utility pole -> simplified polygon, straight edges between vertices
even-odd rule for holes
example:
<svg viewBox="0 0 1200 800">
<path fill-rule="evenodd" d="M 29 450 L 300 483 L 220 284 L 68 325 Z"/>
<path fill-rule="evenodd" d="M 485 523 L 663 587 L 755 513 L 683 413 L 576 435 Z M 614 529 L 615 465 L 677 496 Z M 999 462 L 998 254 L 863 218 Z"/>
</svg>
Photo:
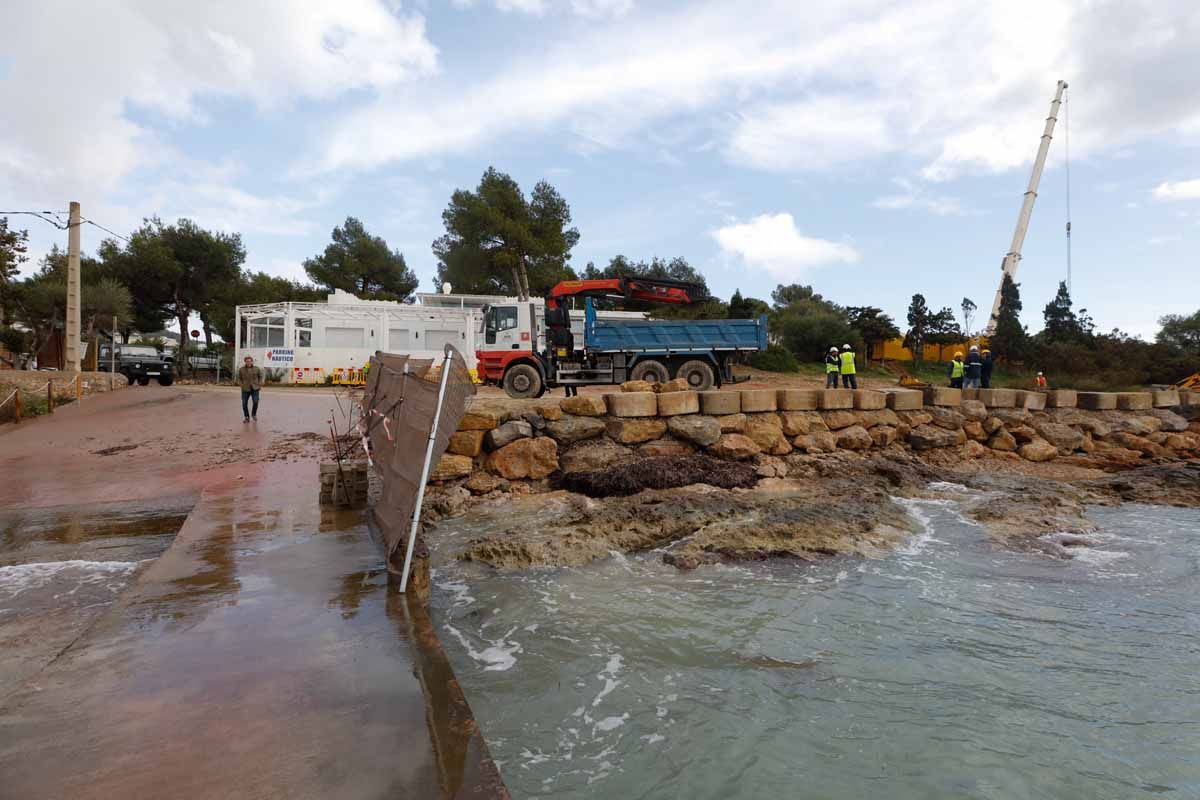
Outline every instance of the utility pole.
<svg viewBox="0 0 1200 800">
<path fill-rule="evenodd" d="M 64 371 L 76 373 L 81 372 L 81 360 L 79 350 L 79 342 L 81 329 L 80 280 L 80 229 L 81 223 L 80 203 L 71 201 L 69 208 L 68 243 L 67 307 L 66 305 Z"/>
</svg>

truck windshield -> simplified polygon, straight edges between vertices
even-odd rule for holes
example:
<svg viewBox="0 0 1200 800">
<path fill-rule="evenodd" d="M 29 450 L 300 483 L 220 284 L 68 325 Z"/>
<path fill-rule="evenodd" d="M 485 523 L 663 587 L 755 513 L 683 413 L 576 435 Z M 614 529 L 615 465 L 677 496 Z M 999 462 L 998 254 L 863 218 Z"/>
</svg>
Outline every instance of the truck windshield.
<svg viewBox="0 0 1200 800">
<path fill-rule="evenodd" d="M 517 307 L 498 307 L 494 308 L 495 316 L 495 329 L 499 331 L 504 331 L 514 329 L 518 326 L 518 312 Z"/>
<path fill-rule="evenodd" d="M 154 358 L 158 358 L 158 352 L 154 347 L 148 346 L 123 346 L 119 351 L 121 355 L 129 357 Z"/>
</svg>

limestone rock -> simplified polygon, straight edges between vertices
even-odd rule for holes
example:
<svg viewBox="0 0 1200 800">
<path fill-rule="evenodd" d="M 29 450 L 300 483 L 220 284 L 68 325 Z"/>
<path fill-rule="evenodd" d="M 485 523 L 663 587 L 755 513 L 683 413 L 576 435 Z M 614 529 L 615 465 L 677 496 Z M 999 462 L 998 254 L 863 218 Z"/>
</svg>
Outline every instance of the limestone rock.
<svg viewBox="0 0 1200 800">
<path fill-rule="evenodd" d="M 606 429 L 609 437 L 622 444 L 637 444 L 660 438 L 666 432 L 668 424 L 666 420 L 655 418 L 623 418 L 617 417 L 608 419 Z"/>
<path fill-rule="evenodd" d="M 869 428 L 879 425 L 891 426 L 893 427 L 899 425 L 901 420 L 893 410 L 885 408 L 884 409 L 860 412 L 859 416 L 861 423 L 864 427 Z"/>
<path fill-rule="evenodd" d="M 673 416 L 699 413 L 700 407 L 698 393 L 688 390 L 673 390 L 658 395 L 658 415 L 662 417 L 673 417 Z"/>
<path fill-rule="evenodd" d="M 1126 449 L 1134 450 L 1144 455 L 1157 457 L 1168 455 L 1162 447 L 1141 436 L 1125 432 L 1115 432 L 1106 439 Z"/>
<path fill-rule="evenodd" d="M 763 452 L 775 455 L 785 455 L 791 451 L 790 443 L 783 433 L 781 421 L 777 414 L 749 414 L 744 432 Z"/>
<path fill-rule="evenodd" d="M 852 409 L 854 404 L 853 390 L 847 389 L 826 389 L 819 390 L 818 401 L 818 407 L 823 410 Z"/>
<path fill-rule="evenodd" d="M 589 416 L 565 416 L 561 420 L 547 423 L 546 428 L 547 433 L 561 444 L 568 444 L 600 436 L 607 429 L 604 420 Z"/>
<path fill-rule="evenodd" d="M 546 425 L 546 421 L 544 417 L 536 411 L 531 410 L 521 414 L 520 418 L 530 425 L 535 434 L 540 431 L 544 430 Z"/>
<path fill-rule="evenodd" d="M 855 425 L 837 430 L 836 437 L 837 446 L 842 449 L 855 450 L 865 450 L 870 448 L 874 442 L 867 430 L 860 425 Z"/>
<path fill-rule="evenodd" d="M 759 454 L 753 458 L 753 463 L 755 464 L 758 477 L 765 478 L 783 478 L 787 476 L 788 472 L 788 467 L 785 461 L 780 458 L 763 454 Z"/>
<path fill-rule="evenodd" d="M 818 413 L 813 411 L 798 411 L 788 412 L 779 412 L 779 416 L 782 423 L 784 434 L 788 436 L 794 436 L 808 433 L 815 430 L 824 430 L 828 428 Z"/>
<path fill-rule="evenodd" d="M 1148 415 L 1138 415 L 1114 411 L 1104 413 L 1103 417 L 1113 432 L 1129 433 L 1138 436 L 1146 436 L 1159 430 L 1163 427 L 1163 420 L 1157 417 Z"/>
<path fill-rule="evenodd" d="M 914 449 L 919 451 L 954 446 L 961 444 L 967 440 L 961 429 L 953 430 L 931 425 L 918 425 L 911 430 L 908 436 L 909 443 Z"/>
<path fill-rule="evenodd" d="M 881 425 L 870 428 L 868 432 L 875 446 L 881 448 L 889 446 L 898 440 L 898 433 L 897 428 L 885 425 Z"/>
<path fill-rule="evenodd" d="M 1101 438 L 1108 435 L 1112 429 L 1102 418 L 1099 414 L 1079 410 L 1074 408 L 1065 407 L 1050 410 L 1046 412 L 1047 417 L 1056 422 L 1079 428 Z"/>
<path fill-rule="evenodd" d="M 982 389 L 978 390 L 978 399 L 988 408 L 1010 408 L 1016 406 L 1016 390 L 995 388 L 997 389 Z"/>
<path fill-rule="evenodd" d="M 1124 410 L 1148 410 L 1153 408 L 1153 395 L 1149 392 L 1127 392 L 1117 394 L 1117 408 Z"/>
<path fill-rule="evenodd" d="M 1052 444 L 1040 438 L 1035 438 L 1034 440 L 1020 446 L 1018 453 L 1023 459 L 1033 462 L 1041 462 L 1048 461 L 1054 458 L 1058 455 L 1058 449 Z"/>
<path fill-rule="evenodd" d="M 968 420 L 963 427 L 963 431 L 968 438 L 973 441 L 985 441 L 988 437 L 982 423 L 976 420 Z"/>
<path fill-rule="evenodd" d="M 691 387 L 685 378 L 676 378 L 657 385 L 656 390 L 659 394 L 678 392 L 691 391 Z"/>
<path fill-rule="evenodd" d="M 473 467 L 473 459 L 468 456 L 447 453 L 443 455 L 427 476 L 430 481 L 445 481 L 465 477 L 471 474 Z"/>
<path fill-rule="evenodd" d="M 481 430 L 469 430 L 465 431 L 457 431 L 451 435 L 446 451 L 451 454 L 465 456 L 473 458 L 482 452 L 483 442 L 486 432 Z"/>
<path fill-rule="evenodd" d="M 1077 404 L 1078 400 L 1076 391 L 1064 389 L 1054 389 L 1045 392 L 1046 398 L 1046 407 L 1051 408 L 1075 408 Z"/>
<path fill-rule="evenodd" d="M 741 410 L 741 396 L 739 391 L 706 391 L 700 393 L 700 404 L 702 413 L 715 416 L 738 414 Z"/>
<path fill-rule="evenodd" d="M 972 440 L 965 443 L 963 448 L 964 456 L 974 459 L 983 457 L 988 453 L 988 449 L 984 445 L 977 441 Z"/>
<path fill-rule="evenodd" d="M 1009 431 L 1018 443 L 1023 444 L 1029 443 L 1039 438 L 1035 429 L 1027 425 L 1015 425 L 1008 428 Z"/>
<path fill-rule="evenodd" d="M 737 413 L 714 417 L 720 426 L 722 433 L 728 433 L 735 432 L 740 433 L 744 431 L 747 419 L 746 415 L 741 413 Z"/>
<path fill-rule="evenodd" d="M 658 406 L 657 397 L 653 392 L 625 392 L 618 394 L 609 394 L 604 396 L 609 414 L 615 417 L 653 417 L 657 415 Z"/>
<path fill-rule="evenodd" d="M 815 431 L 809 434 L 797 435 L 793 441 L 794 448 L 812 454 L 833 452 L 836 448 L 836 438 L 831 432 Z"/>
<path fill-rule="evenodd" d="M 1003 422 L 998 418 L 990 415 L 982 424 L 983 429 L 989 436 L 998 430 L 1003 427 Z"/>
<path fill-rule="evenodd" d="M 761 448 L 752 440 L 743 434 L 735 433 L 726 433 L 714 444 L 708 448 L 708 452 L 715 456 L 735 460 L 743 460 L 751 458 L 761 452 Z"/>
<path fill-rule="evenodd" d="M 1082 446 L 1084 437 L 1080 431 L 1066 425 L 1041 419 L 1034 419 L 1032 425 L 1042 438 L 1061 450 L 1069 452 L 1077 449 Z"/>
<path fill-rule="evenodd" d="M 665 437 L 658 440 L 645 443 L 640 446 L 637 451 L 639 456 L 646 457 L 673 457 L 690 455 L 695 453 L 695 446 L 685 441 L 669 437 Z"/>
<path fill-rule="evenodd" d="M 642 393 L 655 391 L 655 385 L 643 380 L 633 380 L 624 382 L 620 386 L 621 392 L 629 392 Z"/>
<path fill-rule="evenodd" d="M 476 430 L 489 431 L 499 426 L 500 422 L 499 414 L 488 410 L 479 410 L 477 411 L 469 411 L 463 417 L 458 426 L 458 430 Z"/>
<path fill-rule="evenodd" d="M 745 413 L 754 412 L 769 412 L 777 410 L 777 399 L 776 390 L 764 389 L 760 390 L 741 390 L 741 411 Z"/>
<path fill-rule="evenodd" d="M 1180 433 L 1188 430 L 1189 422 L 1183 417 L 1171 411 L 1164 408 L 1156 408 L 1150 412 L 1156 418 L 1162 422 L 1161 430 L 1173 433 Z"/>
<path fill-rule="evenodd" d="M 923 389 L 925 406 L 958 407 L 962 401 L 962 392 L 958 389 L 943 387 L 927 387 Z"/>
<path fill-rule="evenodd" d="M 1151 392 L 1152 396 L 1152 404 L 1154 408 L 1159 409 L 1169 408 L 1181 405 L 1180 391 L 1171 389 L 1172 390 L 1156 390 Z"/>
<path fill-rule="evenodd" d="M 878 391 L 862 389 L 863 390 L 853 390 L 854 404 L 854 409 L 865 410 L 876 410 L 886 408 L 886 395 Z"/>
<path fill-rule="evenodd" d="M 571 473 L 592 471 L 606 468 L 614 464 L 634 458 L 632 451 L 606 438 L 601 438 L 596 440 L 584 442 L 571 447 L 563 452 L 559 457 L 562 473 Z"/>
<path fill-rule="evenodd" d="M 936 426 L 949 430 L 957 430 L 961 429 L 966 420 L 962 414 L 953 409 L 935 406 L 930 406 L 926 408 L 926 412 L 932 419 L 932 424 Z"/>
<path fill-rule="evenodd" d="M 988 411 L 986 406 L 979 400 L 963 400 L 959 410 L 966 419 L 981 422 L 985 420 L 988 416 Z"/>
<path fill-rule="evenodd" d="M 1001 428 L 992 434 L 987 444 L 991 449 L 1004 452 L 1016 452 L 1018 444 L 1014 436 L 1005 429 Z"/>
<path fill-rule="evenodd" d="M 819 390 L 811 389 L 779 389 L 777 393 L 777 408 L 782 411 L 801 411 L 818 409 Z"/>
<path fill-rule="evenodd" d="M 522 420 L 512 420 L 488 432 L 485 437 L 485 445 L 488 450 L 498 450 L 519 439 L 531 437 L 533 433 L 532 425 Z"/>
<path fill-rule="evenodd" d="M 538 479 L 544 478 L 558 469 L 557 444 L 552 438 L 542 437 L 535 439 L 519 439 L 494 452 L 488 457 L 487 466 L 490 471 L 510 480 L 525 478 Z"/>
<path fill-rule="evenodd" d="M 1030 412 L 1024 409 L 1008 408 L 995 408 L 990 411 L 991 415 L 999 419 L 1006 425 L 1017 425 L 1026 423 L 1029 420 Z"/>
<path fill-rule="evenodd" d="M 1077 404 L 1079 408 L 1094 410 L 1100 410 L 1115 409 L 1117 406 L 1117 395 L 1112 393 L 1094 392 L 1077 392 Z"/>
<path fill-rule="evenodd" d="M 1043 410 L 1046 408 L 1048 399 L 1046 393 L 1036 391 L 1016 390 L 1016 398 L 1015 407 L 1022 408 L 1029 410 Z"/>
<path fill-rule="evenodd" d="M 502 490 L 508 486 L 508 481 L 498 476 L 485 472 L 475 472 L 462 486 L 475 495 L 483 495 Z"/>
<path fill-rule="evenodd" d="M 919 410 L 923 407 L 924 399 L 922 392 L 913 390 L 889 390 L 887 393 L 887 407 L 895 411 L 910 410 Z"/>
<path fill-rule="evenodd" d="M 571 415 L 591 417 L 601 417 L 607 414 L 607 405 L 603 396 L 590 394 L 588 395 L 578 395 L 563 399 L 559 404 L 562 411 Z"/>
<path fill-rule="evenodd" d="M 714 444 L 718 441 L 723 430 L 720 422 L 714 417 L 702 415 L 675 416 L 668 420 L 668 427 L 672 435 L 704 447 Z"/>
<path fill-rule="evenodd" d="M 924 425 L 932 424 L 934 418 L 923 410 L 917 410 L 915 411 L 898 411 L 897 416 L 903 423 L 913 427 Z"/>
<path fill-rule="evenodd" d="M 821 413 L 822 419 L 829 430 L 833 431 L 859 424 L 860 420 L 859 416 L 852 411 L 838 410 L 830 410 Z"/>
<path fill-rule="evenodd" d="M 561 420 L 564 414 L 560 406 L 554 405 L 556 406 L 539 406 L 538 411 L 546 422 Z"/>
</svg>

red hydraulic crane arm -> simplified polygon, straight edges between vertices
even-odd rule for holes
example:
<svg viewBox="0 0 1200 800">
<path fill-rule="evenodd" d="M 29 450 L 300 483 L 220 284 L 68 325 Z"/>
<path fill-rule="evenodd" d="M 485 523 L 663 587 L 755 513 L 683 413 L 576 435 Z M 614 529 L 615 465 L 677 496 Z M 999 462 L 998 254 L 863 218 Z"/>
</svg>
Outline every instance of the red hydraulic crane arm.
<svg viewBox="0 0 1200 800">
<path fill-rule="evenodd" d="M 691 304 L 706 299 L 706 293 L 700 284 L 668 279 L 622 277 L 610 279 L 580 280 L 559 282 L 550 292 L 546 304 L 551 308 L 559 308 L 561 298 L 579 296 L 606 297 L 618 297 L 623 299 L 670 304 Z"/>
</svg>

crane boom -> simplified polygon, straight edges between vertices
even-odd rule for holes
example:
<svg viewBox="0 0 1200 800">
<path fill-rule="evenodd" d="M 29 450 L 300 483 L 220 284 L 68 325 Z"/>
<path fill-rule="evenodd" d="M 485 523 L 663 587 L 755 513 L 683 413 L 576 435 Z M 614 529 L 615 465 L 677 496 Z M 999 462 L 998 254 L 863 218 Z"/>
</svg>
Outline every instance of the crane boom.
<svg viewBox="0 0 1200 800">
<path fill-rule="evenodd" d="M 576 296 L 612 297 L 670 304 L 692 304 L 706 299 L 706 294 L 702 285 L 696 283 L 670 279 L 630 277 L 626 276 L 611 279 L 575 280 L 561 282 L 551 289 L 547 299 L 547 305 L 552 308 L 559 308 L 561 298 Z"/>
<path fill-rule="evenodd" d="M 1002 273 L 1001 281 L 996 293 L 986 332 L 989 336 L 994 334 L 1000 309 L 1003 281 L 1005 274 L 1015 280 L 1024 240 L 1026 235 L 1038 189 L 1063 96 L 1068 86 L 1066 81 L 1060 80 L 1057 85 L 1055 97 L 1052 101 L 1033 167 L 1032 173 L 1026 190 L 1009 251 L 1003 258 L 1001 267 Z"/>
</svg>

